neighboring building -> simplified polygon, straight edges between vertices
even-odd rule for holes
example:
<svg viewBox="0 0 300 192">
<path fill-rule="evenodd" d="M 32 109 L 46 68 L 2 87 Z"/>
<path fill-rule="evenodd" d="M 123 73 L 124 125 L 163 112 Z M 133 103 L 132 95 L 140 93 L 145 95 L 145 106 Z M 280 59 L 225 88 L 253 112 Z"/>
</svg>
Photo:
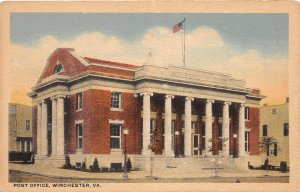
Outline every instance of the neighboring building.
<svg viewBox="0 0 300 192">
<path fill-rule="evenodd" d="M 260 113 L 260 137 L 272 137 L 277 141 L 272 145 L 270 147 L 270 152 L 268 158 L 270 164 L 274 165 L 279 166 L 281 161 L 285 161 L 289 164 L 289 114 L 288 107 L 289 103 L 287 97 L 286 103 L 279 105 L 270 105 L 272 106 L 265 105 L 261 108 Z M 262 156 L 262 160 L 267 158 L 265 152 Z"/>
<path fill-rule="evenodd" d="M 9 106 L 9 150 L 10 152 L 14 151 L 19 152 L 28 152 L 32 151 L 32 140 L 33 142 L 32 135 L 32 107 L 24 105 L 12 103 L 10 103 Z"/>
<path fill-rule="evenodd" d="M 71 157 L 71 161 L 82 161 L 86 158 L 90 165 L 96 156 L 101 164 L 108 167 L 123 163 L 124 136 L 121 131 L 126 127 L 130 130 L 127 136 L 126 149 L 133 162 L 133 167 L 146 168 L 145 161 L 151 154 L 149 146 L 155 146 L 154 152 L 155 156 L 167 160 L 175 156 L 184 157 L 175 159 L 191 159 L 215 156 L 231 159 L 233 155 L 238 155 L 240 159 L 247 163 L 245 159 L 248 155 L 259 155 L 258 141 L 259 137 L 259 113 L 260 101 L 263 97 L 258 90 L 246 88 L 244 80 L 234 79 L 231 75 L 175 66 L 161 67 L 146 64 L 139 66 L 78 56 L 72 48 L 58 48 L 48 59 L 47 64 L 37 83 L 30 94 L 34 104 L 35 127 L 37 151 L 36 161 L 41 163 L 45 160 L 62 162 L 66 153 Z M 216 145 L 222 138 L 229 139 L 224 146 L 216 149 Z M 232 137 L 237 133 L 237 138 Z M 210 142 L 212 138 L 215 142 Z"/>
</svg>

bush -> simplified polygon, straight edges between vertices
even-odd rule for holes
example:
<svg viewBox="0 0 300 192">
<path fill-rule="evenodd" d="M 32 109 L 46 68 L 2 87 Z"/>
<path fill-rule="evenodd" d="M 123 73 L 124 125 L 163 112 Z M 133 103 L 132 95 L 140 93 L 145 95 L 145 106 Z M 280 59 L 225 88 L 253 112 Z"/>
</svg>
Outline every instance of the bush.
<svg viewBox="0 0 300 192">
<path fill-rule="evenodd" d="M 95 158 L 93 163 L 94 164 L 90 166 L 90 170 L 93 172 L 99 172 L 100 171 L 99 164 L 97 158 Z"/>
<path fill-rule="evenodd" d="M 63 166 L 64 169 L 72 169 L 72 166 L 70 162 L 70 158 L 67 154 L 65 157 L 65 164 Z"/>
<path fill-rule="evenodd" d="M 128 158 L 126 165 L 127 163 L 127 170 L 129 173 L 132 169 L 132 164 L 130 158 Z"/>
<path fill-rule="evenodd" d="M 285 161 L 281 161 L 280 164 L 280 171 L 281 169 L 282 173 L 286 173 L 288 170 L 287 166 L 287 162 Z"/>
<path fill-rule="evenodd" d="M 85 170 L 86 168 L 86 158 L 82 163 L 81 169 Z"/>
<path fill-rule="evenodd" d="M 109 168 L 107 167 L 102 167 L 101 170 L 103 172 L 109 172 Z"/>
</svg>

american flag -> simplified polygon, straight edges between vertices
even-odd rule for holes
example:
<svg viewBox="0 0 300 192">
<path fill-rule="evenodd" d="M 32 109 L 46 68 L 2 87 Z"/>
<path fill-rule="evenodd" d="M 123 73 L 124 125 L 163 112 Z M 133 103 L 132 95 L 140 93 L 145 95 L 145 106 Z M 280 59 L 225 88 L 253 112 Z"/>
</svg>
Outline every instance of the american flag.
<svg viewBox="0 0 300 192">
<path fill-rule="evenodd" d="M 178 23 L 177 24 L 173 26 L 173 33 L 175 33 L 183 29 L 183 23 L 185 21 L 181 21 L 183 22 Z"/>
</svg>

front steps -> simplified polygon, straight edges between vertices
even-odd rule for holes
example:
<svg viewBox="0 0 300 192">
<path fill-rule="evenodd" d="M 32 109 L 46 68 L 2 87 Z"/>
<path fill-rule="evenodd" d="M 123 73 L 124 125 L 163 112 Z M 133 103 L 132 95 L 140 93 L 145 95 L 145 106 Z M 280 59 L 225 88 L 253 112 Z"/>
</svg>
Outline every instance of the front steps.
<svg viewBox="0 0 300 192">
<path fill-rule="evenodd" d="M 219 157 L 194 157 L 180 158 L 150 157 L 140 157 L 141 165 L 142 165 L 141 169 L 149 174 L 148 175 L 160 177 L 179 177 L 177 176 L 189 178 L 206 176 L 210 175 L 211 176 L 219 175 L 224 172 L 228 173 L 232 173 L 244 171 L 248 171 L 248 165 L 247 158 L 243 157 L 244 158 Z"/>
</svg>

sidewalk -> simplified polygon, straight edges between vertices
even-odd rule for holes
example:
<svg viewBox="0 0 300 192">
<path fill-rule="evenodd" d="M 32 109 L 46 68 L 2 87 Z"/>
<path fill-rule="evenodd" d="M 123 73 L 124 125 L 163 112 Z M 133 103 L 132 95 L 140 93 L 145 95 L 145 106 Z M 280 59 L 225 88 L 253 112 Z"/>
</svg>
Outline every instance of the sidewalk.
<svg viewBox="0 0 300 192">
<path fill-rule="evenodd" d="M 37 175 L 50 177 L 57 178 L 80 179 L 85 180 L 102 179 L 113 180 L 118 179 L 122 179 L 123 173 L 119 172 L 115 173 L 93 173 L 80 171 L 63 169 L 59 168 L 42 166 L 33 164 L 19 164 L 9 163 L 9 169 L 26 173 Z M 176 179 L 199 178 L 207 178 L 215 176 L 215 170 L 208 171 L 210 172 L 205 171 L 205 173 L 200 171 L 196 174 L 191 175 L 188 173 L 176 173 L 175 169 L 173 174 L 156 174 L 154 171 L 153 176 L 155 177 L 167 179 L 168 178 Z M 219 170 L 217 172 L 217 176 L 224 177 L 236 177 L 240 178 L 247 177 L 263 177 L 266 175 L 266 171 L 262 170 L 251 170 L 243 172 L 231 172 Z M 131 179 L 143 179 L 149 177 L 151 173 L 147 173 L 142 171 L 132 171 L 127 175 Z M 285 177 L 289 176 L 289 173 L 282 173 L 278 171 L 268 171 L 267 175 L 273 177 Z"/>
</svg>

